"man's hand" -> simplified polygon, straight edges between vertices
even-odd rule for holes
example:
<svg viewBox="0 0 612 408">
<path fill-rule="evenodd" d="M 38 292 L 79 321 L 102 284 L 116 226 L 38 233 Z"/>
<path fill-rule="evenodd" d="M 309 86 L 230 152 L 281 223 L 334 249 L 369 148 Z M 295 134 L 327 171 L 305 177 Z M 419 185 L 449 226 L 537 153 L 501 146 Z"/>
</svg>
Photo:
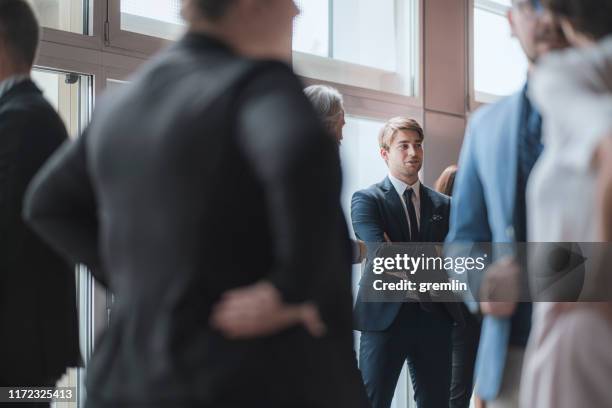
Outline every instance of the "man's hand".
<svg viewBox="0 0 612 408">
<path fill-rule="evenodd" d="M 508 257 L 500 260 L 491 265 L 488 269 L 480 291 L 481 299 L 480 305 L 482 313 L 498 317 L 507 317 L 512 315 L 516 308 L 519 295 L 519 290 L 520 268 L 514 259 Z"/>
<path fill-rule="evenodd" d="M 297 324 L 303 324 L 308 332 L 315 337 L 319 337 L 323 335 L 326 329 L 320 317 L 316 306 L 310 303 L 305 303 L 297 305 L 289 305 L 284 303 L 277 289 L 271 284 L 267 282 L 261 282 L 226 292 L 214 307 L 210 319 L 211 326 L 217 329 L 230 338 L 252 338 L 272 335 Z"/>
</svg>

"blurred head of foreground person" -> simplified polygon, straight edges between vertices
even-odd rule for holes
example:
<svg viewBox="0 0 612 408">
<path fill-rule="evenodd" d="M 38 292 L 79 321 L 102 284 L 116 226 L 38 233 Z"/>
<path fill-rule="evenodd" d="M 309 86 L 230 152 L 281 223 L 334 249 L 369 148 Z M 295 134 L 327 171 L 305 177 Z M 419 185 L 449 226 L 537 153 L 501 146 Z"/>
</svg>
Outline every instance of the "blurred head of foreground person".
<svg viewBox="0 0 612 408">
<path fill-rule="evenodd" d="M 539 0 L 513 0 L 507 15 L 511 28 L 513 36 L 517 38 L 530 64 L 536 63 L 540 57 L 552 50 L 563 48 L 568 45 L 557 23 L 550 13 L 546 13 Z"/>
<path fill-rule="evenodd" d="M 292 0 L 185 0 L 183 13 L 189 25 L 186 35 L 139 70 L 128 85 L 109 101 L 99 102 L 87 131 L 50 160 L 30 186 L 24 215 L 35 229 L 69 259 L 88 265 L 115 295 L 110 324 L 88 367 L 88 408 L 128 406 L 164 407 L 313 406 L 363 406 L 360 378 L 353 354 L 350 243 L 340 204 L 341 174 L 336 145 L 328 135 L 303 92 L 303 86 L 283 59 L 291 53 L 291 23 L 298 10 Z"/>
<path fill-rule="evenodd" d="M 189 30 L 195 32 L 204 32 L 221 39 L 237 53 L 241 55 L 253 58 L 268 58 L 289 61 L 291 57 L 291 42 L 294 17 L 298 15 L 299 10 L 293 0 L 183 0 L 182 15 L 188 24 Z"/>
<path fill-rule="evenodd" d="M 74 268 L 47 245 L 23 222 L 22 215 L 24 194 L 27 186 L 41 166 L 68 137 L 65 127 L 60 117 L 30 78 L 30 73 L 37 51 L 40 30 L 33 11 L 25 0 L 0 0 L 0 328 L 0 387 L 17 387 L 54 386 L 67 368 L 80 365 Z"/>
<path fill-rule="evenodd" d="M 23 0 L 5 0 L 0 2 L 0 10 L 2 13 L 0 16 L 0 82 L 11 76 L 18 75 L 29 75 L 33 64 L 38 46 L 39 34 L 39 27 L 34 15 L 29 5 Z"/>
<path fill-rule="evenodd" d="M 305 89 L 305 95 L 309 98 L 315 109 L 328 131 L 334 136 L 337 142 L 339 146 L 343 139 L 343 129 L 345 125 L 345 113 L 342 96 L 338 90 L 329 86 L 319 85 L 314 85 Z"/>
<path fill-rule="evenodd" d="M 606 0 L 543 0 L 544 6 L 548 8 L 551 12 L 559 17 L 562 29 L 569 42 L 574 46 L 587 46 L 592 45 L 603 38 L 612 34 L 612 1 Z"/>
</svg>

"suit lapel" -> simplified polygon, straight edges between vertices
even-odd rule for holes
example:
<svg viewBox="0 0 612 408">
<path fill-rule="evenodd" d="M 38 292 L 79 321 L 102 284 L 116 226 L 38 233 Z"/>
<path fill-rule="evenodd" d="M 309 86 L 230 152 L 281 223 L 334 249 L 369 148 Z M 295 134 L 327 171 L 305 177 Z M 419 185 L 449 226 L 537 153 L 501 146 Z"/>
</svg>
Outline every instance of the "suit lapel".
<svg viewBox="0 0 612 408">
<path fill-rule="evenodd" d="M 399 196 L 388 177 L 386 177 L 383 182 L 382 186 L 385 196 L 385 202 L 388 211 L 396 222 L 400 227 L 402 242 L 409 242 L 409 228 L 404 209 Z"/>
</svg>

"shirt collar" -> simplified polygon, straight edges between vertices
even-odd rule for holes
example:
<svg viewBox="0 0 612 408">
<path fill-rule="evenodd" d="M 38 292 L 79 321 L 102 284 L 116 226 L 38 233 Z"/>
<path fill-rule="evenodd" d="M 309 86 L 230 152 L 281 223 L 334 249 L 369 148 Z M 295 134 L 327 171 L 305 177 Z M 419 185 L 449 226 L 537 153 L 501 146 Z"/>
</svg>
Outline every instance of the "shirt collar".
<svg viewBox="0 0 612 408">
<path fill-rule="evenodd" d="M 418 179 L 413 185 L 409 185 L 398 179 L 389 173 L 388 177 L 400 197 L 402 197 L 407 188 L 412 188 L 414 194 L 417 200 L 421 199 L 420 198 L 420 182 Z"/>
<path fill-rule="evenodd" d="M 20 74 L 9 77 L 4 80 L 0 82 L 0 99 L 7 93 L 15 86 L 25 81 L 30 79 L 30 76 L 26 74 Z"/>
</svg>

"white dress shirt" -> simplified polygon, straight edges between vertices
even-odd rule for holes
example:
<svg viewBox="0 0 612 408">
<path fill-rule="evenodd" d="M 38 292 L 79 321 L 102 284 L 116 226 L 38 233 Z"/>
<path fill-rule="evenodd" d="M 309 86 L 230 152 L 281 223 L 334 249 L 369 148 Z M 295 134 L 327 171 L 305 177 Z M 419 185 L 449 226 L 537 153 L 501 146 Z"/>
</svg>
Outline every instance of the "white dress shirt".
<svg viewBox="0 0 612 408">
<path fill-rule="evenodd" d="M 413 189 L 412 200 L 415 209 L 417 221 L 417 227 L 420 231 L 420 182 L 418 179 L 413 185 L 409 185 L 398 179 L 389 173 L 388 176 L 391 182 L 399 196 L 403 207 L 408 224 L 410 229 L 410 220 L 408 214 L 407 206 L 404 197 L 404 192 L 409 188 Z"/>
</svg>

